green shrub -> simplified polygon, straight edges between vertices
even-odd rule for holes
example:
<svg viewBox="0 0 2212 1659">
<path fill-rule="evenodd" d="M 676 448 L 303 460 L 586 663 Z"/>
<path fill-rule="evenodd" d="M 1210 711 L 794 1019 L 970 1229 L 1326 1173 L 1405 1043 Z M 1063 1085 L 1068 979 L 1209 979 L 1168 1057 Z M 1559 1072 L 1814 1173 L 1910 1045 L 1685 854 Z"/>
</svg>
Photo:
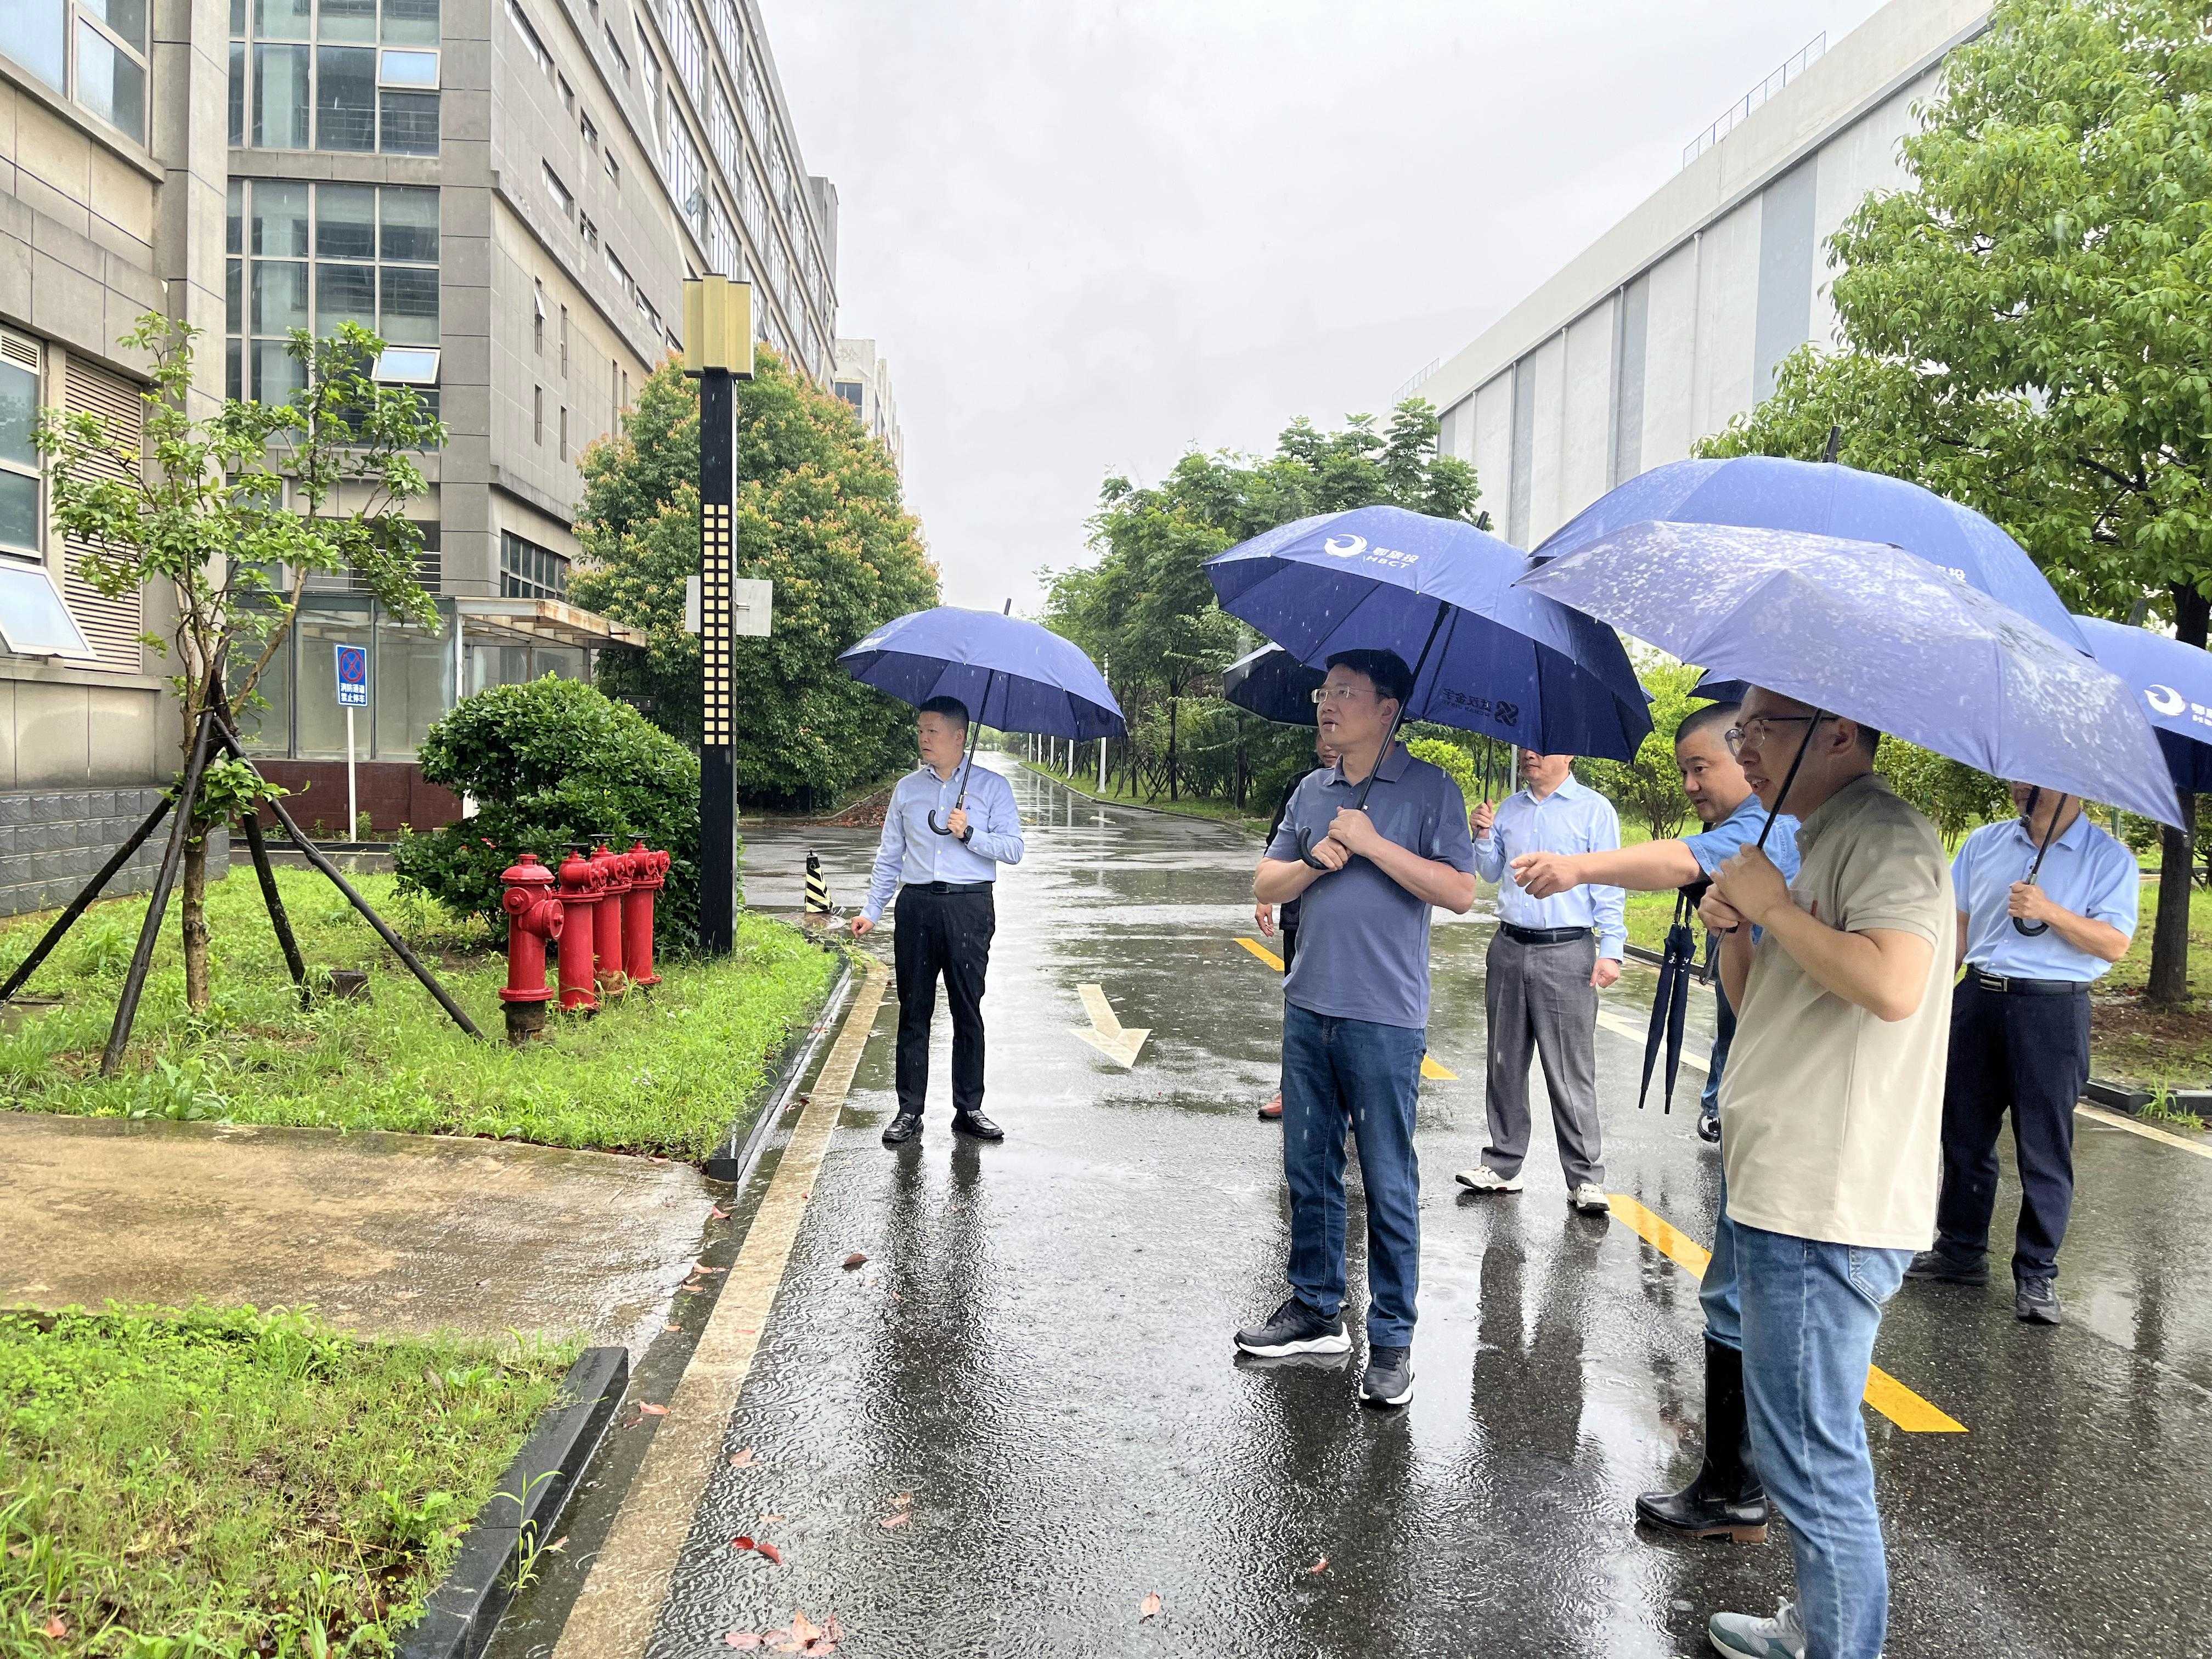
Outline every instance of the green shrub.
<svg viewBox="0 0 2212 1659">
<path fill-rule="evenodd" d="M 1463 799 L 1471 805 L 1480 798 L 1473 758 L 1465 749 L 1447 740 L 1431 738 L 1413 738 L 1405 744 L 1408 753 L 1414 758 L 1436 765 L 1448 775 L 1460 788 Z"/>
<path fill-rule="evenodd" d="M 431 728 L 419 754 L 425 777 L 474 799 L 476 815 L 434 832 L 404 836 L 393 855 L 402 887 L 422 891 L 456 912 L 481 916 L 502 933 L 500 873 L 526 850 L 556 866 L 569 843 L 607 836 L 626 848 L 635 836 L 672 855 L 672 865 L 657 906 L 657 941 L 663 950 L 684 951 L 696 946 L 700 774 L 696 757 L 632 709 L 582 683 L 549 678 L 531 684 L 495 687 L 464 699 Z"/>
</svg>

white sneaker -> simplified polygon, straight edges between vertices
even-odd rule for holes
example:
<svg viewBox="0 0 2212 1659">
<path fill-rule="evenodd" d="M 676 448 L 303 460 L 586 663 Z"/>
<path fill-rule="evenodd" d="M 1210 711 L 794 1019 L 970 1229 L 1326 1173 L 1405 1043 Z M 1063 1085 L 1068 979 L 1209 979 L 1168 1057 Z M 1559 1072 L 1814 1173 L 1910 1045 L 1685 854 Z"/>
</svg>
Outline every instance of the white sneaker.
<svg viewBox="0 0 2212 1659">
<path fill-rule="evenodd" d="M 1713 1614 L 1709 1622 L 1709 1640 L 1716 1651 L 1729 1659 L 1806 1659 L 1806 1636 L 1794 1601 L 1784 1601 L 1772 1619 L 1740 1613 L 1723 1613 Z"/>
<path fill-rule="evenodd" d="M 1482 1193 L 1517 1193 L 1523 1189 L 1525 1181 L 1518 1175 L 1510 1177 L 1500 1175 L 1486 1164 L 1457 1173 L 1455 1178 L 1459 1184 L 1474 1191 Z"/>
<path fill-rule="evenodd" d="M 1576 1187 L 1570 1194 L 1568 1201 L 1577 1212 L 1587 1214 L 1609 1213 L 1610 1205 L 1608 1195 L 1596 1184 L 1586 1182 Z"/>
</svg>

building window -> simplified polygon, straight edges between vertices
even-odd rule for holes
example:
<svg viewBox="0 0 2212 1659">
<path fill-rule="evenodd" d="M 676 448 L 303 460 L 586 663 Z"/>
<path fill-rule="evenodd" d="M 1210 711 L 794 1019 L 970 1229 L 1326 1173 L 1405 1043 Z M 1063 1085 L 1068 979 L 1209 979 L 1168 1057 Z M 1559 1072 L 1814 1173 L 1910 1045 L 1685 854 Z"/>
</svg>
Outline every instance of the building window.
<svg viewBox="0 0 2212 1659">
<path fill-rule="evenodd" d="M 440 0 L 252 0 L 232 7 L 230 119 L 233 141 L 260 148 L 435 155 L 439 146 Z M 102 0 L 112 12 L 118 0 Z"/>
<path fill-rule="evenodd" d="M 0 51 L 35 77 L 143 145 L 146 141 L 149 0 L 0 0 Z"/>
<path fill-rule="evenodd" d="M 523 44 L 526 53 L 543 74 L 550 78 L 557 78 L 552 58 L 539 36 L 516 0 L 507 0 L 506 9 L 507 19 Z"/>
<path fill-rule="evenodd" d="M 534 283 L 532 303 L 533 352 L 539 356 L 543 356 L 547 310 L 543 282 Z"/>
<path fill-rule="evenodd" d="M 726 60 L 732 72 L 738 71 L 743 64 L 743 34 L 734 0 L 709 0 L 709 15 L 714 32 Z"/>
<path fill-rule="evenodd" d="M 533 442 L 542 447 L 544 440 L 545 398 L 544 386 L 533 386 Z"/>
<path fill-rule="evenodd" d="M 0 648 L 16 655 L 94 660 L 97 654 L 64 601 L 45 562 L 46 523 L 41 465 L 33 437 L 42 396 L 43 352 L 38 340 L 0 330 Z"/>
<path fill-rule="evenodd" d="M 559 368 L 563 380 L 567 378 L 569 367 L 569 312 L 566 304 L 560 307 L 559 319 Z"/>
<path fill-rule="evenodd" d="M 864 405 L 864 386 L 860 381 L 839 380 L 834 382 L 834 390 L 836 395 L 847 401 L 856 413 L 862 411 Z"/>
<path fill-rule="evenodd" d="M 669 98 L 664 167 L 672 195 L 686 222 L 690 226 L 695 238 L 702 244 L 707 240 L 702 157 L 672 94 Z"/>
<path fill-rule="evenodd" d="M 564 404 L 559 407 L 557 413 L 558 434 L 558 452 L 560 459 L 564 461 L 569 459 L 568 409 Z"/>
<path fill-rule="evenodd" d="M 228 307 L 231 397 L 282 402 L 301 388 L 301 367 L 288 352 L 289 330 L 301 327 L 327 337 L 348 320 L 370 329 L 392 347 L 378 367 L 379 379 L 434 386 L 439 329 L 439 198 L 435 189 L 284 180 L 231 180 Z"/>
<path fill-rule="evenodd" d="M 618 73 L 626 83 L 631 76 L 629 62 L 620 44 L 611 22 L 605 26 L 605 42 Z"/>
<path fill-rule="evenodd" d="M 687 0 L 659 0 L 658 10 L 678 78 L 696 100 L 702 101 L 707 87 L 705 41 Z"/>
<path fill-rule="evenodd" d="M 574 196 L 550 164 L 541 162 L 541 171 L 544 184 L 556 213 L 565 222 L 572 217 L 574 210 Z"/>
<path fill-rule="evenodd" d="M 509 532 L 502 532 L 501 545 L 501 597 L 565 599 L 570 563 L 567 557 Z"/>
</svg>

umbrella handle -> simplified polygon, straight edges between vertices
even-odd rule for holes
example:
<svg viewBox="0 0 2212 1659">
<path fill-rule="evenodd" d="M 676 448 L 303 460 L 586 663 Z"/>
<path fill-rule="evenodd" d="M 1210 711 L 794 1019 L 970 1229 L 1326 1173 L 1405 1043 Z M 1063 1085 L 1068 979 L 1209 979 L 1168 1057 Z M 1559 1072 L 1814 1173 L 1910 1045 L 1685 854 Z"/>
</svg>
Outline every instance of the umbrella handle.
<svg viewBox="0 0 2212 1659">
<path fill-rule="evenodd" d="M 2035 884 L 2042 864 L 2054 836 L 2058 817 L 2063 811 L 2066 797 L 2062 794 L 2038 849 L 2036 858 L 2024 879 L 2030 884 Z M 2039 937 L 2050 930 L 2048 922 L 2028 922 L 2015 917 L 2011 919 L 2013 927 L 2021 934 L 2027 937 Z M 2039 799 L 2040 786 L 2033 788 L 2028 810 L 2031 817 Z"/>
<path fill-rule="evenodd" d="M 961 775 L 961 787 L 953 805 L 956 811 L 963 806 L 967 783 L 983 720 L 980 708 L 972 717 L 970 738 Z M 928 826 L 940 836 L 951 836 L 952 830 L 939 823 L 935 810 L 932 810 L 927 815 Z M 982 702 L 986 708 L 995 678 L 995 670 L 988 672 L 986 688 Z"/>
</svg>

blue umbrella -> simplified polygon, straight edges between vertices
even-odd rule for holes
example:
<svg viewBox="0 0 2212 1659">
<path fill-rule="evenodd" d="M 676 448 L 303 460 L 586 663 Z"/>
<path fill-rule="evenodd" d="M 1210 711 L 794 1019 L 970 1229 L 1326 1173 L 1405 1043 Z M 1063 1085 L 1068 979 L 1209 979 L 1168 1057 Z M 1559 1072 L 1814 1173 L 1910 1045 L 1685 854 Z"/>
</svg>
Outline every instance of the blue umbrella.
<svg viewBox="0 0 2212 1659">
<path fill-rule="evenodd" d="M 1273 723 L 1315 726 L 1318 721 L 1312 694 L 1324 683 L 1324 672 L 1306 665 L 1279 645 L 1269 644 L 1241 658 L 1222 672 L 1223 696 L 1227 702 Z"/>
<path fill-rule="evenodd" d="M 1765 687 L 1830 714 L 1863 722 L 1991 774 L 2118 805 L 2171 823 L 2179 816 L 2172 779 L 2134 693 L 2116 676 L 2018 613 L 1895 547 L 1783 531 L 1664 523 L 1635 524 L 1535 569 L 1522 583 L 1724 677 Z"/>
<path fill-rule="evenodd" d="M 2212 793 L 2212 653 L 2149 631 L 2084 617 L 2076 618 L 2098 661 L 2120 677 L 2141 698 L 2178 788 L 2191 793 Z"/>
<path fill-rule="evenodd" d="M 2002 603 L 2085 653 L 2092 647 L 2027 551 L 1992 520 L 1915 483 L 1834 463 L 1747 455 L 1723 459 L 1688 459 L 1660 465 L 1613 489 L 1548 538 L 1533 554 L 1539 562 L 1565 556 L 1632 525 L 1653 521 L 1788 530 L 1857 541 L 1888 544 L 1918 556 Z"/>
<path fill-rule="evenodd" d="M 1207 569 L 1224 609 L 1255 627 L 1312 667 L 1340 650 L 1392 649 L 1414 667 L 1414 690 L 1398 717 L 1451 725 L 1540 751 L 1630 759 L 1651 726 L 1644 696 L 1619 639 L 1608 629 L 1513 585 L 1528 566 L 1517 549 L 1469 525 L 1379 505 L 1300 520 L 1255 538 L 1210 560 Z"/>
<path fill-rule="evenodd" d="M 958 699 L 970 714 L 970 738 L 956 806 L 962 802 L 981 726 L 1085 741 L 1125 734 L 1126 724 L 1117 702 L 1096 665 L 1075 643 L 1033 623 L 1006 614 L 942 606 L 907 615 L 879 628 L 836 659 L 854 678 L 914 706 L 945 695 Z"/>
</svg>

